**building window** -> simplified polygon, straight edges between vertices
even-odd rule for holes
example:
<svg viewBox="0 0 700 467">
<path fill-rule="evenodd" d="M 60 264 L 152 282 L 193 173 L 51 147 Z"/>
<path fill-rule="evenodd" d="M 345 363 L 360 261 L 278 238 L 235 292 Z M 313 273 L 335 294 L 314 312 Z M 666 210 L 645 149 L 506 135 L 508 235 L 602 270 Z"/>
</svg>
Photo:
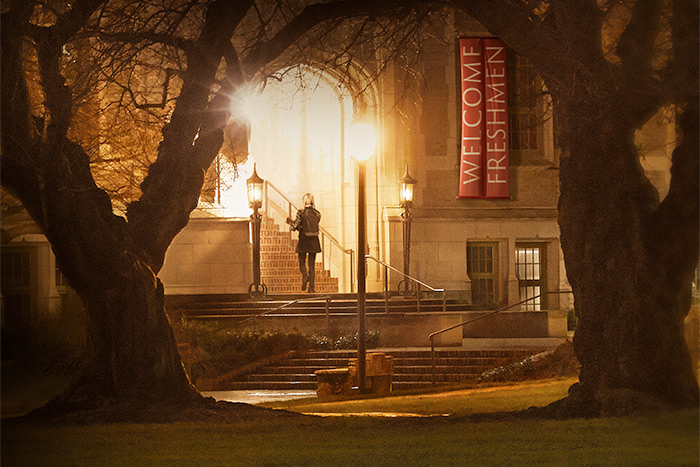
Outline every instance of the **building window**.
<svg viewBox="0 0 700 467">
<path fill-rule="evenodd" d="M 0 265 L 1 273 L 2 303 L 2 326 L 14 328 L 28 322 L 33 316 L 33 308 L 31 290 L 31 251 L 27 248 L 4 248 L 1 255 Z"/>
<path fill-rule="evenodd" d="M 544 290 L 544 266 L 546 263 L 544 260 L 544 248 L 542 244 L 530 244 L 520 243 L 516 245 L 516 273 L 519 283 L 519 295 L 521 301 L 533 298 L 525 303 L 521 304 L 521 309 L 529 311 L 540 311 L 544 305 L 544 301 L 541 295 Z"/>
<path fill-rule="evenodd" d="M 538 150 L 537 118 L 534 113 L 524 112 L 511 113 L 509 118 L 511 147 L 514 150 Z"/>
<path fill-rule="evenodd" d="M 2 258 L 1 262 L 2 268 L 2 282 L 3 290 L 18 288 L 26 288 L 30 286 L 31 271 L 30 268 L 30 251 L 18 251 L 6 250 L 2 252 Z"/>
<path fill-rule="evenodd" d="M 509 117 L 509 127 L 511 158 L 514 162 L 522 164 L 527 159 L 537 158 L 538 154 L 543 151 L 541 142 L 542 138 L 542 109 L 543 83 L 536 70 L 527 60 L 515 53 L 512 49 L 508 49 L 507 58 Z M 524 157 L 528 153 L 531 157 Z"/>
<path fill-rule="evenodd" d="M 493 308 L 497 304 L 498 290 L 498 249 L 496 243 L 481 243 L 469 242 L 467 245 L 467 272 L 472 284 L 472 304 L 482 306 L 488 308 Z"/>
</svg>

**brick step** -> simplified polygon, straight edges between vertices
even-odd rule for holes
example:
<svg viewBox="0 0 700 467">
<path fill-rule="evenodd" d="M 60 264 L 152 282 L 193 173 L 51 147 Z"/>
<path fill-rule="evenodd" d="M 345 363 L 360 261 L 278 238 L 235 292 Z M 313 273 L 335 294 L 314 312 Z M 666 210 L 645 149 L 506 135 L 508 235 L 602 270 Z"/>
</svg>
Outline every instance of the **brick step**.
<svg viewBox="0 0 700 467">
<path fill-rule="evenodd" d="M 248 376 L 253 377 L 259 380 L 258 375 L 285 375 L 293 377 L 296 375 L 313 375 L 316 370 L 348 367 L 347 363 L 341 365 L 287 366 L 267 367 L 258 371 L 263 372 Z M 436 374 L 450 374 L 462 377 L 473 375 L 477 376 L 489 369 L 500 365 L 494 366 L 480 366 L 448 367 L 440 366 L 436 367 Z M 398 378 L 411 377 L 421 378 L 426 375 L 432 375 L 432 367 L 395 368 L 394 369 L 394 377 Z"/>
<path fill-rule="evenodd" d="M 344 350 L 342 351 L 311 351 L 297 352 L 289 358 L 273 366 L 266 367 L 227 385 L 231 389 L 316 389 L 315 371 L 321 369 L 348 367 L 348 358 L 356 358 L 356 350 Z M 477 350 L 455 349 L 436 351 L 436 384 L 447 385 L 475 381 L 481 373 L 489 369 L 500 366 L 539 352 L 540 350 Z M 433 373 L 431 363 L 430 350 L 411 350 L 384 351 L 394 357 L 394 373 L 392 380 L 394 390 L 427 388 L 432 386 Z"/>
<path fill-rule="evenodd" d="M 268 293 L 297 293 L 301 292 L 300 285 L 294 286 L 287 285 L 283 286 L 277 286 L 273 284 L 266 284 Z M 337 285 L 328 284 L 330 285 L 322 285 L 324 284 L 315 286 L 315 294 L 330 294 L 336 292 L 338 289 Z"/>
<path fill-rule="evenodd" d="M 305 365 L 287 366 L 283 366 L 270 366 L 259 369 L 257 373 L 259 372 L 267 374 L 313 374 L 315 370 L 324 369 L 337 368 L 339 366 L 330 365 L 307 366 Z M 347 366 L 347 364 L 343 365 L 338 365 L 341 367 Z"/>
<path fill-rule="evenodd" d="M 287 236 L 273 236 L 261 235 L 260 243 L 261 247 L 267 245 L 283 245 L 288 246 L 292 249 L 293 244 Z"/>
<path fill-rule="evenodd" d="M 283 259 L 289 259 L 289 257 L 296 258 L 298 259 L 298 255 L 295 250 L 296 246 L 295 244 L 291 244 L 284 242 L 277 244 L 261 244 L 260 248 L 261 256 L 262 260 L 262 255 L 274 253 L 284 255 L 290 255 L 288 256 L 282 256 Z"/>
<path fill-rule="evenodd" d="M 441 366 L 479 365 L 482 366 L 486 366 L 495 364 L 499 365 L 501 361 L 510 359 L 512 357 L 488 357 L 467 356 L 463 357 L 436 357 L 436 365 Z M 416 367 L 433 365 L 430 357 L 416 358 L 398 358 L 394 357 L 394 367 Z"/>
<path fill-rule="evenodd" d="M 258 301 L 249 300 L 235 301 L 194 301 L 178 306 L 179 309 L 196 310 L 196 309 L 209 310 L 263 309 L 271 309 L 298 299 L 303 300 L 311 298 L 305 293 L 301 293 L 297 292 L 282 300 L 273 299 Z M 389 311 L 400 310 L 416 311 L 416 300 L 400 301 L 388 300 Z M 331 297 L 331 308 L 341 310 L 356 310 L 357 301 Z M 313 301 L 304 301 L 291 305 L 286 308 L 321 309 L 325 310 L 326 303 L 323 299 Z M 371 298 L 366 301 L 367 308 L 384 309 L 385 304 L 384 300 Z M 438 300 L 426 299 L 422 301 L 421 308 L 442 307 L 442 302 Z M 447 302 L 448 309 L 455 311 L 464 311 L 464 305 Z M 397 353 L 396 356 L 411 356 L 411 354 Z M 421 356 L 426 354 L 418 353 L 414 356 Z"/>
<path fill-rule="evenodd" d="M 276 257 L 266 260 L 261 260 L 261 269 L 293 269 L 297 271 L 299 270 L 298 258 L 287 260 L 282 260 Z M 317 262 L 315 268 L 317 270 L 322 270 L 322 266 L 320 262 Z"/>
<path fill-rule="evenodd" d="M 299 254 L 290 246 L 287 250 L 280 248 L 275 251 L 260 251 L 260 261 L 271 261 L 276 259 L 282 261 L 296 261 L 298 264 L 299 258 Z"/>
<path fill-rule="evenodd" d="M 301 275 L 298 269 L 276 269 L 262 270 L 261 268 L 261 278 L 267 278 L 277 280 L 275 281 L 282 280 L 294 281 L 301 282 Z M 331 277 L 329 270 L 315 270 L 315 280 L 317 281 L 321 280 L 336 281 L 337 283 L 337 278 Z"/>
<path fill-rule="evenodd" d="M 273 374 L 258 374 L 248 375 L 244 377 L 244 381 L 249 382 L 309 382 L 316 383 L 316 375 L 312 373 L 304 374 L 295 374 L 275 373 Z"/>
<path fill-rule="evenodd" d="M 185 318 L 195 318 L 207 316 L 210 320 L 220 316 L 221 319 L 234 318 L 246 318 L 255 315 L 261 314 L 267 311 L 264 316 L 270 318 L 288 318 L 302 316 L 325 316 L 325 308 L 311 308 L 305 309 L 291 306 L 272 312 L 272 309 L 257 309 L 253 308 L 249 309 L 242 308 L 232 309 L 183 309 L 179 310 Z M 356 307 L 341 309 L 331 307 L 328 313 L 332 316 L 356 316 L 357 312 Z M 384 307 L 366 307 L 366 313 L 368 316 L 373 315 L 385 315 Z M 416 312 L 415 308 L 403 310 L 390 309 L 389 313 L 399 315 L 408 312 Z M 310 297 L 321 296 L 325 293 L 323 289 L 317 286 L 315 294 L 306 294 Z M 429 309 L 422 308 L 422 312 L 429 312 Z M 437 307 L 434 311 L 438 311 Z"/>
<path fill-rule="evenodd" d="M 296 390 L 303 390 L 316 391 L 317 382 L 234 382 L 227 385 L 227 390 L 285 390 L 289 391 Z"/>
<path fill-rule="evenodd" d="M 293 358 L 282 361 L 279 366 L 297 366 L 314 367 L 318 369 L 324 367 L 340 367 L 348 365 L 348 358 L 330 358 L 326 359 L 320 358 Z"/>
<path fill-rule="evenodd" d="M 285 239 L 288 243 L 290 240 L 290 236 L 288 231 L 273 230 L 267 229 L 261 229 L 261 238 Z"/>
<path fill-rule="evenodd" d="M 466 374 L 480 374 L 493 366 L 485 365 L 476 365 L 450 366 L 438 365 L 436 368 L 436 372 L 442 374 L 455 374 L 459 375 Z M 408 375 L 420 375 L 432 373 L 432 366 L 413 366 L 411 367 L 394 367 L 394 374 L 403 376 Z M 496 366 L 501 366 L 497 364 Z"/>
</svg>

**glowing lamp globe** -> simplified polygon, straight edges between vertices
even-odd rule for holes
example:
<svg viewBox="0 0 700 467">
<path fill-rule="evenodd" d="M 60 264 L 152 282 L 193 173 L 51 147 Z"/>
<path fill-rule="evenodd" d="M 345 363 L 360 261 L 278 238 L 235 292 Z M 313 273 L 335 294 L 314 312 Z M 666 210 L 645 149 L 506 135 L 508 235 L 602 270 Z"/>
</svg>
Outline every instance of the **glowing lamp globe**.
<svg viewBox="0 0 700 467">
<path fill-rule="evenodd" d="M 254 211 L 262 206 L 262 196 L 264 180 L 257 175 L 255 163 L 252 175 L 246 181 L 248 199 L 250 208 L 251 207 Z"/>
<path fill-rule="evenodd" d="M 408 164 L 406 164 L 404 176 L 401 179 L 401 185 L 399 195 L 400 206 L 406 208 L 410 208 L 413 203 L 414 185 L 418 182 L 410 176 L 408 170 Z"/>
<path fill-rule="evenodd" d="M 368 123 L 353 123 L 349 129 L 349 151 L 351 156 L 358 162 L 365 162 L 374 154 L 376 147 L 376 135 L 374 127 Z"/>
</svg>

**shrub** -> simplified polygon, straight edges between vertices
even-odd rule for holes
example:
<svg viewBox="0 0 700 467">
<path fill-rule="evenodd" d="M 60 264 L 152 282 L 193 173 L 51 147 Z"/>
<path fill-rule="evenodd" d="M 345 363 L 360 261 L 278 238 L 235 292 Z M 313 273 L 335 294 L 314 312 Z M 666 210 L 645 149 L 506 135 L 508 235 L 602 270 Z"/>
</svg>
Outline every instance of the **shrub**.
<svg viewBox="0 0 700 467">
<path fill-rule="evenodd" d="M 321 335 L 304 335 L 297 332 L 291 333 L 235 330 L 226 325 L 217 323 L 207 323 L 185 322 L 180 325 L 182 334 L 191 347 L 204 352 L 196 358 L 196 362 L 185 362 L 190 369 L 190 376 L 194 379 L 203 376 L 212 377 L 270 356 L 278 355 L 291 350 L 333 350 L 354 349 L 357 345 L 357 334 Z M 366 332 L 366 348 L 374 348 L 378 344 L 379 332 Z"/>
<path fill-rule="evenodd" d="M 82 363 L 85 350 L 86 338 L 86 314 L 81 303 L 75 303 L 70 307 L 63 307 L 58 316 L 46 318 L 34 323 L 28 323 L 11 331 L 3 330 L 2 341 L 2 348 L 3 358 L 18 360 L 24 365 L 41 371 L 45 373 L 68 375 L 77 371 Z"/>
</svg>

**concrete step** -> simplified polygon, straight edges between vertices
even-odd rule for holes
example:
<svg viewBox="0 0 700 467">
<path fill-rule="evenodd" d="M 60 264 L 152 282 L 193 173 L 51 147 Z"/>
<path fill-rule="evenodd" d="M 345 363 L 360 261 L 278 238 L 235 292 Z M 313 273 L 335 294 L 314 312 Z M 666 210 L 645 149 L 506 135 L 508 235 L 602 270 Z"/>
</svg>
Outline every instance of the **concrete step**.
<svg viewBox="0 0 700 467">
<path fill-rule="evenodd" d="M 485 365 L 465 365 L 463 366 L 436 366 L 436 372 L 442 374 L 480 374 L 491 366 Z M 394 375 L 421 375 L 429 373 L 432 374 L 432 366 L 406 366 L 404 367 L 394 367 Z"/>
<path fill-rule="evenodd" d="M 316 385 L 315 371 L 321 369 L 347 367 L 349 358 L 353 358 L 357 355 L 353 349 L 344 351 L 311 351 L 299 352 L 278 364 L 265 367 L 228 384 L 228 389 L 288 389 L 292 387 L 308 389 L 315 389 Z M 436 352 L 436 384 L 445 385 L 473 381 L 486 370 L 518 360 L 539 351 L 535 350 L 493 349 L 488 350 L 468 349 L 441 349 Z M 432 386 L 433 374 L 429 349 L 401 350 L 383 349 L 383 352 L 394 357 L 394 373 L 392 383 L 395 390 L 424 388 Z"/>
<path fill-rule="evenodd" d="M 316 382 L 271 382 L 264 384 L 257 382 L 231 382 L 227 388 L 227 390 L 265 390 L 263 389 L 272 390 L 316 390 Z"/>
<path fill-rule="evenodd" d="M 294 358 L 283 361 L 279 366 L 303 366 L 320 368 L 323 367 L 338 367 L 347 366 L 348 362 L 348 358 Z"/>
<path fill-rule="evenodd" d="M 316 377 L 313 373 L 309 374 L 293 374 L 279 373 L 277 374 L 257 374 L 247 375 L 244 380 L 248 382 L 297 382 L 316 382 Z"/>
</svg>

